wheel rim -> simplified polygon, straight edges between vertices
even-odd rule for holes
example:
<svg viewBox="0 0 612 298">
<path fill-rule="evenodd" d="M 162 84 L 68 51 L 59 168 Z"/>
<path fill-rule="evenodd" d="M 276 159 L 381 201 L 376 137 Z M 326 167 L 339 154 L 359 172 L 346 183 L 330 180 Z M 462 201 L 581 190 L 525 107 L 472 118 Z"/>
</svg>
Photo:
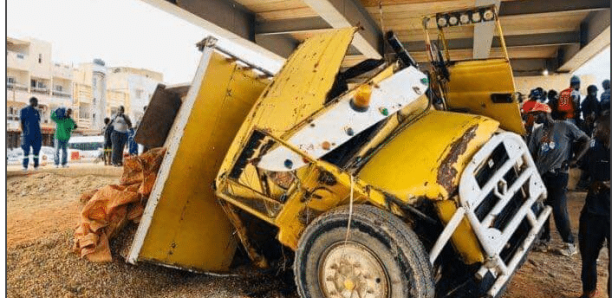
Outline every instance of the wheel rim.
<svg viewBox="0 0 612 298">
<path fill-rule="evenodd" d="M 376 255 L 369 249 L 361 244 L 349 241 L 345 243 L 343 242 L 333 245 L 324 252 L 323 257 L 318 269 L 319 283 L 325 297 L 350 298 L 382 298 L 389 297 L 390 290 L 389 286 L 390 284 L 388 275 L 382 263 Z"/>
</svg>

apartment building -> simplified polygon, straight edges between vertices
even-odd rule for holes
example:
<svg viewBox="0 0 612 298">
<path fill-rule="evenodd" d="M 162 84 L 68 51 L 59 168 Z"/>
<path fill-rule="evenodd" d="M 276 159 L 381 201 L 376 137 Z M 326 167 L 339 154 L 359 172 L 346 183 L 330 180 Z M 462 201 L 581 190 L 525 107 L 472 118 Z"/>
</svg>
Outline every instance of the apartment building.
<svg viewBox="0 0 612 298">
<path fill-rule="evenodd" d="M 50 119 L 51 111 L 60 106 L 72 106 L 72 82 L 73 68 L 69 65 L 54 63 L 51 59 L 51 43 L 35 39 L 21 40 L 7 37 L 7 80 L 6 84 L 7 92 L 6 102 L 7 112 L 7 146 L 16 147 L 19 143 L 19 136 L 21 132 L 19 124 L 19 111 L 29 104 L 29 98 L 33 96 L 38 97 L 41 116 L 41 127 L 43 135 L 43 145 L 52 147 L 54 128 L 55 126 Z"/>
<path fill-rule="evenodd" d="M 99 134 L 103 126 L 103 119 L 114 114 L 119 106 L 123 105 L 134 123 L 143 115 L 143 107 L 147 105 L 158 83 L 163 82 L 163 74 L 149 70 L 126 67 L 107 67 L 102 60 L 96 59 L 91 63 L 81 63 L 77 67 L 53 62 L 51 55 L 51 44 L 37 39 L 18 39 L 7 37 L 7 148 L 19 147 L 20 141 L 19 111 L 28 104 L 29 98 L 33 96 L 38 97 L 41 114 L 41 124 L 44 146 L 52 146 L 55 125 L 50 119 L 51 111 L 61 106 L 73 108 L 73 116 L 79 128 L 74 134 L 91 135 Z"/>
</svg>

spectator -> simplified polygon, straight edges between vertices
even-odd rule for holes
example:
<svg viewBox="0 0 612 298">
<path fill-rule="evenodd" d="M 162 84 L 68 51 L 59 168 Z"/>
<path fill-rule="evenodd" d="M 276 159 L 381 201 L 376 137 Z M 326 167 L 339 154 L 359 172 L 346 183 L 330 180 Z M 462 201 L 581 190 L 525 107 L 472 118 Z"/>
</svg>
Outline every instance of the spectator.
<svg viewBox="0 0 612 298">
<path fill-rule="evenodd" d="M 572 76 L 570 83 L 570 87 L 562 91 L 559 95 L 559 99 L 557 105 L 557 110 L 559 114 L 561 120 L 565 120 L 576 125 L 579 125 L 578 120 L 580 113 L 580 95 L 579 91 L 580 87 L 580 79 L 576 76 Z"/>
<path fill-rule="evenodd" d="M 601 96 L 600 101 L 600 107 L 602 112 L 608 110 L 610 110 L 610 80 L 605 80 L 602 82 L 602 86 L 604 90 L 604 91 Z"/>
<path fill-rule="evenodd" d="M 20 110 L 20 123 L 22 134 L 21 145 L 24 154 L 23 161 L 23 170 L 26 172 L 29 164 L 29 159 L 30 147 L 32 148 L 34 168 L 37 171 L 39 164 L 39 154 L 42 144 L 42 138 L 40 124 L 41 117 L 37 108 L 38 102 L 37 97 L 31 97 L 29 100 L 30 105 Z"/>
<path fill-rule="evenodd" d="M 130 128 L 128 131 L 128 149 L 129 155 L 138 155 L 138 145 L 134 140 L 135 130 L 134 128 Z"/>
<path fill-rule="evenodd" d="M 595 119 L 597 119 L 600 113 L 600 104 L 597 98 L 597 94 L 598 88 L 594 85 L 590 85 L 587 89 L 587 97 L 583 101 L 581 105 L 582 116 L 583 120 L 583 130 L 587 135 L 591 136 L 593 129 Z"/>
<path fill-rule="evenodd" d="M 587 135 L 570 122 L 553 120 L 551 116 L 551 109 L 545 104 L 537 103 L 531 111 L 534 115 L 535 122 L 542 125 L 535 129 L 529 141 L 529 149 L 534 159 L 537 168 L 547 189 L 548 195 L 545 203 L 553 207 L 553 214 L 557 229 L 565 244 L 560 251 L 562 255 L 571 256 L 577 253 L 574 243 L 574 238 L 572 234 L 567 208 L 567 199 L 566 195 L 569 166 L 576 163 L 575 161 L 567 163 L 570 156 L 573 141 L 590 141 Z M 547 251 L 550 238 L 550 224 L 548 220 L 544 226 L 544 231 L 537 246 L 539 251 Z M 587 145 L 579 155 L 577 159 L 583 155 L 587 148 Z"/>
<path fill-rule="evenodd" d="M 552 89 L 548 91 L 547 96 L 548 100 L 547 104 L 551 109 L 551 115 L 554 120 L 559 120 L 559 114 L 557 110 L 558 102 L 558 91 Z"/>
<path fill-rule="evenodd" d="M 529 95 L 529 99 L 522 104 L 521 111 L 525 124 L 525 128 L 527 132 L 527 135 L 531 134 L 532 128 L 533 128 L 534 120 L 533 116 L 530 112 L 537 103 L 542 103 L 546 99 L 544 90 L 540 87 L 531 90 Z"/>
<path fill-rule="evenodd" d="M 589 298 L 595 297 L 597 282 L 597 259 L 606 239 L 608 243 L 608 255 L 610 255 L 610 145 L 610 122 L 609 113 L 605 112 L 596 120 L 593 135 L 594 139 L 591 143 L 591 147 L 582 161 L 581 168 L 589 173 L 592 178 L 585 204 L 581 212 L 579 230 L 579 243 L 582 262 L 582 270 L 581 277 L 584 294 L 580 297 Z M 610 290 L 610 275 L 607 286 Z"/>
<path fill-rule="evenodd" d="M 55 151 L 54 162 L 56 167 L 59 167 L 60 163 L 60 150 L 62 155 L 61 163 L 62 167 L 67 167 L 68 157 L 67 146 L 73 130 L 77 128 L 77 125 L 71 117 L 72 109 L 67 109 L 64 115 L 58 115 L 58 109 L 52 112 L 51 119 L 56 123 L 55 140 L 54 139 L 55 147 Z"/>
<path fill-rule="evenodd" d="M 103 128 L 104 142 L 103 152 L 104 156 L 104 164 L 107 165 L 112 165 L 111 156 L 112 152 L 112 148 L 111 135 L 113 131 L 113 127 L 111 121 L 110 123 L 110 118 L 107 117 L 104 119 L 105 127 Z"/>
<path fill-rule="evenodd" d="M 112 164 L 115 166 L 123 166 L 123 154 L 124 148 L 128 138 L 128 131 L 132 126 L 131 122 L 128 116 L 124 114 L 125 110 L 123 106 L 119 106 L 118 112 L 115 115 L 111 121 L 113 128 L 113 132 L 111 133 L 112 151 Z"/>
</svg>

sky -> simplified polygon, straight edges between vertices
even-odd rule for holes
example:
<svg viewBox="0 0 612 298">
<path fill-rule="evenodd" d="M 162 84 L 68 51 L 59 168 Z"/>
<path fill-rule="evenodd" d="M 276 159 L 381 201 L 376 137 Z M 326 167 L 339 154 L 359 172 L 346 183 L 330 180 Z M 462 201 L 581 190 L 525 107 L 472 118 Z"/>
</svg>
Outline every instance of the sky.
<svg viewBox="0 0 612 298">
<path fill-rule="evenodd" d="M 107 66 L 126 66 L 149 69 L 163 73 L 165 83 L 172 84 L 191 82 L 201 56 L 195 45 L 199 41 L 209 35 L 205 30 L 180 19 L 138 0 L 7 0 L 7 33 L 8 37 L 23 38 L 30 37 L 50 42 L 52 46 L 52 59 L 56 62 L 71 64 L 90 62 L 95 58 L 103 59 Z"/>
<path fill-rule="evenodd" d="M 52 59 L 56 62 L 71 64 L 90 62 L 96 57 L 105 61 L 107 66 L 126 66 L 149 69 L 163 73 L 165 83 L 172 84 L 192 82 L 201 54 L 195 47 L 196 43 L 210 34 L 203 29 L 138 0 L 7 0 L 7 33 L 9 37 L 22 38 L 31 37 L 52 43 Z M 608 48 L 578 70 L 577 74 L 594 74 L 598 81 L 609 78 L 610 68 L 610 49 Z M 223 47 L 245 54 L 244 50 L 226 42 Z"/>
</svg>

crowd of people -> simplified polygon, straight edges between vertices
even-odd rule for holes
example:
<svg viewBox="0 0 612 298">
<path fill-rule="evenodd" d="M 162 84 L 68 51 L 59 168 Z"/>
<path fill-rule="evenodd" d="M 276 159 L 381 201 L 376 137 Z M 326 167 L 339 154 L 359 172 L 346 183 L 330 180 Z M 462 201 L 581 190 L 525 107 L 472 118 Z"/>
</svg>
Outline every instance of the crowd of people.
<svg viewBox="0 0 612 298">
<path fill-rule="evenodd" d="M 596 297 L 597 273 L 597 261 L 600 251 L 607 239 L 609 255 L 610 249 L 610 143 L 610 80 L 605 80 L 602 84 L 603 91 L 599 99 L 597 98 L 598 88 L 594 85 L 587 86 L 587 96 L 582 100 L 580 93 L 580 79 L 575 76 L 570 79 L 570 87 L 559 92 L 552 90 L 545 91 L 541 86 L 530 91 L 528 100 L 522 103 L 521 110 L 527 134 L 526 138 L 530 152 L 546 187 L 548 195 L 545 204 L 552 207 L 552 217 L 564 244 L 558 251 L 564 256 L 572 256 L 578 253 L 568 214 L 566 195 L 570 168 L 579 167 L 583 170 L 577 187 L 588 190 L 585 203 L 580 216 L 578 236 L 578 244 L 582 261 L 581 278 L 583 286 L 582 298 Z M 551 237 L 550 224 L 547 220 L 535 249 L 542 252 L 548 252 Z"/>
<path fill-rule="evenodd" d="M 134 128 L 130 119 L 125 113 L 124 107 L 120 106 L 116 114 L 111 118 L 104 118 L 105 126 L 103 130 L 104 139 L 103 152 L 103 157 L 106 165 L 111 165 L 119 167 L 123 166 L 123 158 L 125 146 L 128 145 L 128 153 L 131 155 L 138 155 L 138 145 L 134 139 L 135 132 L 138 122 Z M 29 163 L 30 149 L 32 152 L 34 170 L 37 170 L 39 166 L 39 156 L 42 145 L 42 136 L 40 123 L 41 119 L 40 112 L 37 107 L 39 100 L 35 97 L 29 99 L 29 105 L 20 110 L 20 124 L 22 133 L 21 140 L 21 147 L 24 153 L 22 164 L 24 172 L 28 170 Z M 72 109 L 68 109 L 60 107 L 51 112 L 51 119 L 56 125 L 54 137 L 54 145 L 55 149 L 54 158 L 54 163 L 56 167 L 68 167 L 68 143 L 73 131 L 77 128 L 77 124 L 72 118 Z"/>
</svg>

